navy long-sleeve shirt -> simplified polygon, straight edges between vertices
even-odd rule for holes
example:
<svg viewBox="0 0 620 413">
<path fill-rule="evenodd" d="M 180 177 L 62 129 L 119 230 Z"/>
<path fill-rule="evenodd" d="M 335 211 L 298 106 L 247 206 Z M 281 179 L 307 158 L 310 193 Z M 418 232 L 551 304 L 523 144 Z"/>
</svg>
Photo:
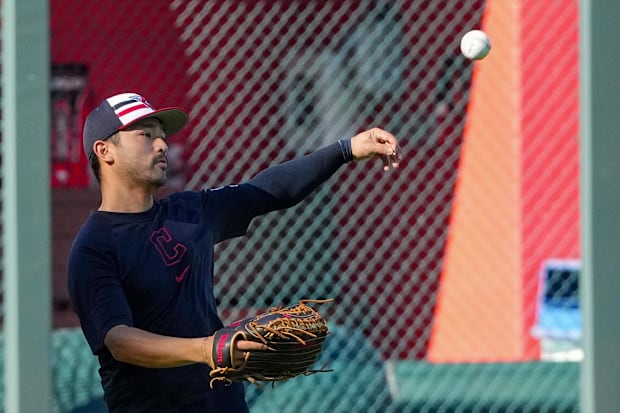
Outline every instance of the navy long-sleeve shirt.
<svg viewBox="0 0 620 413">
<path fill-rule="evenodd" d="M 224 386 L 216 382 L 214 390 L 209 389 L 209 367 L 205 364 L 195 364 L 181 367 L 160 369 L 140 367 L 115 360 L 104 344 L 105 335 L 114 326 L 124 324 L 162 335 L 187 338 L 209 336 L 223 326 L 217 313 L 213 285 L 214 245 L 224 240 L 244 235 L 252 219 L 268 212 L 292 206 L 301 201 L 347 161 L 340 146 L 337 142 L 306 156 L 267 169 L 245 183 L 207 190 L 181 192 L 155 202 L 149 210 L 139 213 L 92 212 L 75 238 L 68 264 L 68 288 L 84 334 L 94 354 L 98 355 L 104 396 L 111 412 L 247 412 L 242 385 Z"/>
</svg>

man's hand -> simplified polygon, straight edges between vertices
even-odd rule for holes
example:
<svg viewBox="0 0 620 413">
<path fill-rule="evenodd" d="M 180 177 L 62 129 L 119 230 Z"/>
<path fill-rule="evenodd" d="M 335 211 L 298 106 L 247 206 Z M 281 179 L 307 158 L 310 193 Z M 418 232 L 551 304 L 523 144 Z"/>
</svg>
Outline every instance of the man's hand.
<svg viewBox="0 0 620 413">
<path fill-rule="evenodd" d="M 269 348 L 266 344 L 245 340 L 235 340 L 231 359 L 235 367 L 243 364 L 247 358 L 249 351 L 264 350 L 269 350 Z M 204 360 L 212 369 L 216 368 L 215 360 L 213 360 L 213 348 L 214 344 L 212 335 L 203 339 L 202 347 Z"/>
<path fill-rule="evenodd" d="M 386 172 L 391 168 L 398 168 L 400 161 L 400 150 L 397 139 L 390 133 L 379 128 L 375 128 L 362 132 L 351 138 L 351 148 L 354 159 L 359 160 L 375 157 L 381 158 L 383 162 L 383 168 Z"/>
</svg>

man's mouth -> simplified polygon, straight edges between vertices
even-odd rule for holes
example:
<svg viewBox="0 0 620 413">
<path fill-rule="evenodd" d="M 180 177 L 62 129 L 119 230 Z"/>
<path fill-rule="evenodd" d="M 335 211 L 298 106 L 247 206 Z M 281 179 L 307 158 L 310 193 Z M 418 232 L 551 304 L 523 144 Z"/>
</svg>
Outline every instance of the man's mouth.
<svg viewBox="0 0 620 413">
<path fill-rule="evenodd" d="M 156 158 L 155 164 L 165 170 L 166 168 L 167 170 L 167 160 L 164 158 L 158 158 L 157 160 Z"/>
</svg>

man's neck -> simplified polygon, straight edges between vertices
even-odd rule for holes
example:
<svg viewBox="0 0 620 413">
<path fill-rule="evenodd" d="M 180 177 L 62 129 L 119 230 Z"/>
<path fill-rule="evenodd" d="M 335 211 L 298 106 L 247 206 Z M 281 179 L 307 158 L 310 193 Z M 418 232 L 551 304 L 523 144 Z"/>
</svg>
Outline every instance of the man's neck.
<svg viewBox="0 0 620 413">
<path fill-rule="evenodd" d="M 103 184 L 101 190 L 102 201 L 98 209 L 100 211 L 112 212 L 135 213 L 143 212 L 151 208 L 153 204 L 153 191 L 142 188 L 129 188 L 122 186 L 116 186 L 112 188 L 107 188 Z"/>
</svg>

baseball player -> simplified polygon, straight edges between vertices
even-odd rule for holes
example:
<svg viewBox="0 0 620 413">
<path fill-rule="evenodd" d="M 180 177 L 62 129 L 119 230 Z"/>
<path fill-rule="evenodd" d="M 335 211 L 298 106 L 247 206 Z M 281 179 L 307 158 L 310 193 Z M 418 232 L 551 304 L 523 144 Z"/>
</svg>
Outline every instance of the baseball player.
<svg viewBox="0 0 620 413">
<path fill-rule="evenodd" d="M 157 110 L 143 97 L 135 93 L 123 93 L 106 99 L 88 115 L 84 125 L 83 145 L 94 174 L 100 185 L 101 203 L 88 217 L 75 238 L 68 261 L 68 289 L 84 334 L 93 353 L 98 357 L 105 402 L 111 412 L 248 412 L 242 383 L 225 384 L 220 382 L 209 388 L 210 359 L 214 333 L 223 327 L 217 312 L 213 286 L 214 244 L 243 234 L 254 217 L 297 204 L 347 162 L 376 157 L 382 159 L 384 170 L 399 166 L 398 141 L 389 132 L 376 128 L 326 146 L 310 154 L 267 169 L 244 183 L 206 190 L 177 192 L 161 200 L 154 200 L 154 192 L 166 183 L 168 139 L 185 126 L 189 118 L 183 109 L 171 107 Z M 234 358 L 242 360 L 246 351 L 266 349 L 263 344 L 242 340 L 235 344 Z"/>
</svg>

